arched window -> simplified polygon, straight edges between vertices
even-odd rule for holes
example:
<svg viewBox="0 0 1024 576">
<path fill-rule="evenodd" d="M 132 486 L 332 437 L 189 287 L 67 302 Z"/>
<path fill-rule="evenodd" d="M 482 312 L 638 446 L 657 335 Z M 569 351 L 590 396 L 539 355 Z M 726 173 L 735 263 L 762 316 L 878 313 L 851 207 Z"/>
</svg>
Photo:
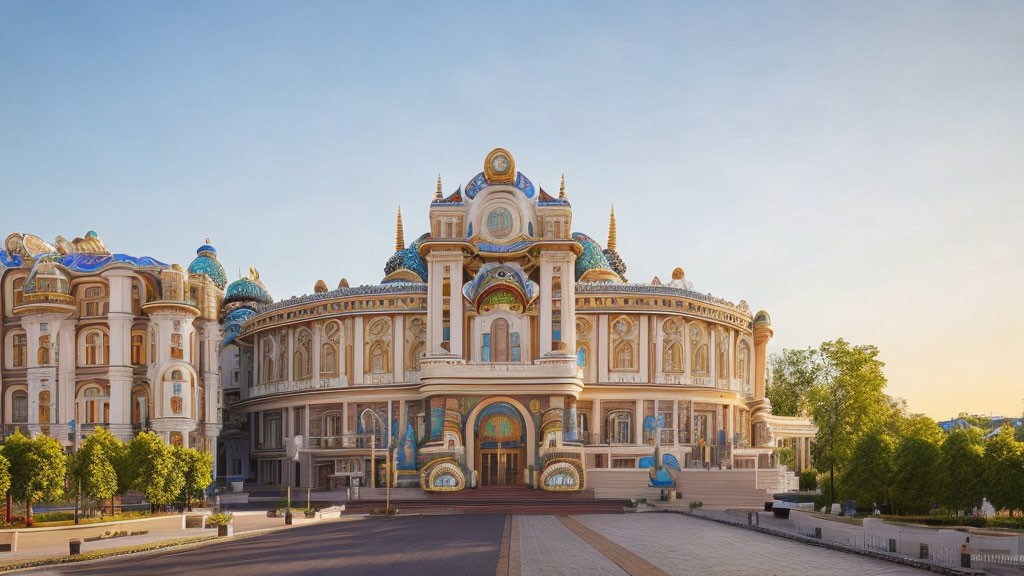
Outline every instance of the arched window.
<svg viewBox="0 0 1024 576">
<path fill-rule="evenodd" d="M 28 420 L 28 395 L 26 391 L 21 390 L 13 392 L 12 397 L 12 423 L 26 423 Z"/>
<path fill-rule="evenodd" d="M 140 332 L 132 332 L 131 343 L 131 363 L 136 366 L 145 364 L 145 352 L 144 333 Z"/>
<path fill-rule="evenodd" d="M 38 422 L 46 424 L 51 423 L 51 395 L 49 390 L 39 391 L 38 400 Z"/>
<path fill-rule="evenodd" d="M 664 354 L 664 371 L 671 373 L 678 373 L 683 371 L 682 354 L 682 347 L 679 342 L 673 341 L 666 343 Z"/>
<path fill-rule="evenodd" d="M 106 364 L 109 347 L 109 338 L 105 333 L 98 331 L 92 331 L 85 336 L 85 365 L 102 365 Z"/>
<path fill-rule="evenodd" d="M 16 368 L 21 368 L 27 366 L 27 335 L 23 332 L 18 332 L 13 335 L 12 340 L 13 347 L 12 352 L 12 365 Z"/>
<path fill-rule="evenodd" d="M 306 329 L 300 329 L 297 334 L 296 339 L 296 348 L 293 356 L 294 372 L 293 376 L 296 381 L 308 379 L 312 377 L 312 334 Z"/>
<path fill-rule="evenodd" d="M 333 377 L 339 375 L 340 327 L 337 322 L 330 322 L 325 325 L 323 333 L 323 341 L 321 342 L 320 363 L 320 370 L 321 376 L 328 377 Z"/>
<path fill-rule="evenodd" d="M 425 354 L 425 343 L 426 325 L 422 318 L 415 317 L 410 320 L 408 327 L 408 335 L 409 339 L 407 365 L 409 370 L 419 370 L 421 357 Z"/>
<path fill-rule="evenodd" d="M 577 364 L 580 368 L 586 366 L 587 362 L 587 349 L 583 346 L 579 346 L 577 350 Z"/>
<path fill-rule="evenodd" d="M 99 387 L 95 385 L 91 385 L 84 390 L 82 395 L 83 397 L 85 412 L 83 416 L 86 423 L 104 423 L 108 421 L 109 413 L 109 399 Z"/>
<path fill-rule="evenodd" d="M 82 309 L 82 315 L 88 317 L 94 317 L 106 314 L 106 304 L 104 300 L 104 291 L 102 287 L 94 286 L 85 288 L 81 303 Z"/>
<path fill-rule="evenodd" d="M 148 425 L 149 415 L 149 409 L 148 394 L 145 387 L 141 385 L 135 385 L 132 390 L 132 424 L 134 427 L 141 428 Z"/>
<path fill-rule="evenodd" d="M 689 335 L 691 343 L 691 371 L 695 374 L 706 375 L 708 370 L 708 353 L 707 344 L 703 329 L 698 324 L 694 323 L 689 325 Z"/>
<path fill-rule="evenodd" d="M 132 313 L 135 315 L 139 315 L 141 312 L 141 286 L 137 283 L 133 282 L 132 287 L 132 294 L 131 299 Z"/>
<path fill-rule="evenodd" d="M 749 362 L 750 358 L 749 347 L 746 341 L 740 343 L 738 348 L 736 362 L 736 376 L 745 384 L 749 384 Z"/>
<path fill-rule="evenodd" d="M 24 299 L 25 277 L 14 278 L 12 282 L 13 298 L 13 306 L 17 307 L 23 304 Z"/>
<path fill-rule="evenodd" d="M 631 444 L 633 433 L 633 413 L 628 410 L 615 410 L 608 413 L 606 424 L 606 432 L 609 443 L 618 444 Z"/>
<path fill-rule="evenodd" d="M 360 425 L 362 434 L 371 434 L 375 436 L 378 442 L 386 436 L 386 425 L 383 416 L 373 409 L 367 408 L 362 411 L 360 415 Z"/>
<path fill-rule="evenodd" d="M 420 361 L 425 352 L 425 343 L 421 340 L 416 340 L 410 349 L 409 356 L 409 370 L 420 370 Z"/>
<path fill-rule="evenodd" d="M 614 353 L 614 368 L 618 370 L 624 370 L 633 369 L 634 365 L 634 354 L 632 346 L 629 342 L 620 342 L 616 347 Z"/>
<path fill-rule="evenodd" d="M 371 348 L 370 353 L 371 362 L 370 367 L 372 373 L 383 373 L 387 371 L 387 361 L 385 344 L 382 342 L 375 342 Z"/>
<path fill-rule="evenodd" d="M 492 323 L 490 332 L 492 349 L 491 358 L 492 362 L 510 362 L 509 330 L 509 326 L 508 321 L 503 318 L 497 318 Z"/>
<path fill-rule="evenodd" d="M 37 357 L 37 361 L 40 366 L 45 366 L 50 364 L 50 354 L 51 344 L 50 335 L 44 335 L 39 337 L 38 342 Z"/>
</svg>

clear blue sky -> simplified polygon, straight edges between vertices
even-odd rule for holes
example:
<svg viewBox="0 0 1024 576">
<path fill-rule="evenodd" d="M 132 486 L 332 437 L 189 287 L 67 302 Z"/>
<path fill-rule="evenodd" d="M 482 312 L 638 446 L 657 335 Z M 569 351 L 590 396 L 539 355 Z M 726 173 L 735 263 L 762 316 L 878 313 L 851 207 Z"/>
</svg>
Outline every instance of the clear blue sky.
<svg viewBox="0 0 1024 576">
<path fill-rule="evenodd" d="M 394 210 L 402 204 L 408 241 L 426 229 L 426 210 L 439 171 L 447 193 L 480 171 L 485 153 L 498 145 L 513 151 L 520 170 L 551 192 L 564 171 L 578 229 L 604 241 L 609 203 L 617 205 L 619 248 L 635 281 L 647 281 L 682 265 L 699 289 L 771 312 L 777 334 L 771 349 L 808 346 L 836 337 L 881 346 L 893 395 L 909 398 L 911 408 L 940 418 L 967 411 L 1019 414 L 1024 393 L 1019 297 L 1024 279 L 1024 190 L 1020 170 L 1024 141 L 1024 6 L 1021 2 L 581 3 L 410 4 L 318 2 L 0 2 L 0 236 L 15 231 L 72 238 L 94 228 L 112 250 L 187 264 L 206 235 L 212 237 L 231 278 L 255 265 L 277 299 L 310 292 L 316 280 L 376 283 L 393 248 Z"/>
</svg>

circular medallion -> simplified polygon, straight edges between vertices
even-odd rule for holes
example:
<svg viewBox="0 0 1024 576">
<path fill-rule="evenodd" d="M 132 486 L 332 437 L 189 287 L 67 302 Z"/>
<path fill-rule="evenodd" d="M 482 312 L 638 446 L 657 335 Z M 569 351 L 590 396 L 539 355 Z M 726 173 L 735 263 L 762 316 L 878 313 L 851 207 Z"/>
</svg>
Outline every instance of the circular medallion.
<svg viewBox="0 0 1024 576">
<path fill-rule="evenodd" d="M 513 233 L 513 220 L 511 212 L 506 207 L 497 207 L 490 211 L 486 218 L 486 224 L 489 235 L 493 238 L 498 239 L 505 239 Z"/>
<path fill-rule="evenodd" d="M 491 160 L 491 169 L 497 174 L 506 174 L 509 170 L 511 164 L 508 156 L 503 153 L 498 153 L 493 156 Z"/>
<path fill-rule="evenodd" d="M 529 408 L 532 413 L 537 414 L 540 412 L 540 402 L 536 399 L 532 399 L 529 404 Z"/>
</svg>

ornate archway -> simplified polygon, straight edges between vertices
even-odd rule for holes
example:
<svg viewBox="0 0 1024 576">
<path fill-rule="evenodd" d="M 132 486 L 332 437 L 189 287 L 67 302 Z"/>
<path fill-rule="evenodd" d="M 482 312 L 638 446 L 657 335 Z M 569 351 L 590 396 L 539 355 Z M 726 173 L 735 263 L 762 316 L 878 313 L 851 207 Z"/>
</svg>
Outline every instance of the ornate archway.
<svg viewBox="0 0 1024 576">
<path fill-rule="evenodd" d="M 535 424 L 531 414 L 521 403 L 510 397 L 498 396 L 484 399 L 471 410 L 466 419 L 466 463 L 468 469 L 477 471 L 483 484 L 483 471 L 480 458 L 481 447 L 484 451 L 494 450 L 513 451 L 520 454 L 518 463 L 505 460 L 505 472 L 501 480 L 506 480 L 509 476 L 509 464 L 518 464 L 518 471 L 512 470 L 518 483 L 522 483 L 522 470 L 536 461 L 536 433 Z M 502 442 L 499 438 L 515 435 L 515 425 L 519 426 L 519 442 L 515 444 Z M 500 458 L 488 456 L 491 460 L 491 464 L 498 467 Z M 482 448 L 480 440 L 485 434 L 488 438 Z M 510 428 L 505 428 L 506 422 Z"/>
</svg>

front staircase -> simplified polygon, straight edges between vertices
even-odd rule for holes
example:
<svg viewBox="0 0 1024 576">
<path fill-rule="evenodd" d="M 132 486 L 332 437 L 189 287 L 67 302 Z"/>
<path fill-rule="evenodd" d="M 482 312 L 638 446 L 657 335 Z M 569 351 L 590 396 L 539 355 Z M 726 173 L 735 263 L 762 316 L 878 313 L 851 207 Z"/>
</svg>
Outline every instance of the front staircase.
<svg viewBox="0 0 1024 576">
<path fill-rule="evenodd" d="M 566 515 L 623 513 L 623 507 L 629 504 L 628 499 L 598 499 L 592 490 L 576 492 L 552 492 L 514 486 L 494 486 L 443 493 L 424 493 L 425 497 L 412 499 L 391 499 L 391 507 L 399 509 L 401 513 L 460 514 Z M 364 514 L 385 506 L 384 499 L 353 500 L 346 503 L 346 514 Z"/>
<path fill-rule="evenodd" d="M 774 499 L 765 490 L 757 488 L 758 481 L 755 470 L 671 470 L 676 486 L 671 489 L 678 492 L 679 501 L 684 504 L 696 501 L 702 502 L 704 508 L 720 509 L 733 508 L 761 508 L 765 502 Z M 649 471 L 645 469 L 592 469 L 587 471 L 588 484 L 597 498 L 612 498 L 621 499 L 644 498 L 651 504 L 661 497 L 661 489 L 649 486 Z M 762 475 L 772 471 L 762 471 Z"/>
</svg>

